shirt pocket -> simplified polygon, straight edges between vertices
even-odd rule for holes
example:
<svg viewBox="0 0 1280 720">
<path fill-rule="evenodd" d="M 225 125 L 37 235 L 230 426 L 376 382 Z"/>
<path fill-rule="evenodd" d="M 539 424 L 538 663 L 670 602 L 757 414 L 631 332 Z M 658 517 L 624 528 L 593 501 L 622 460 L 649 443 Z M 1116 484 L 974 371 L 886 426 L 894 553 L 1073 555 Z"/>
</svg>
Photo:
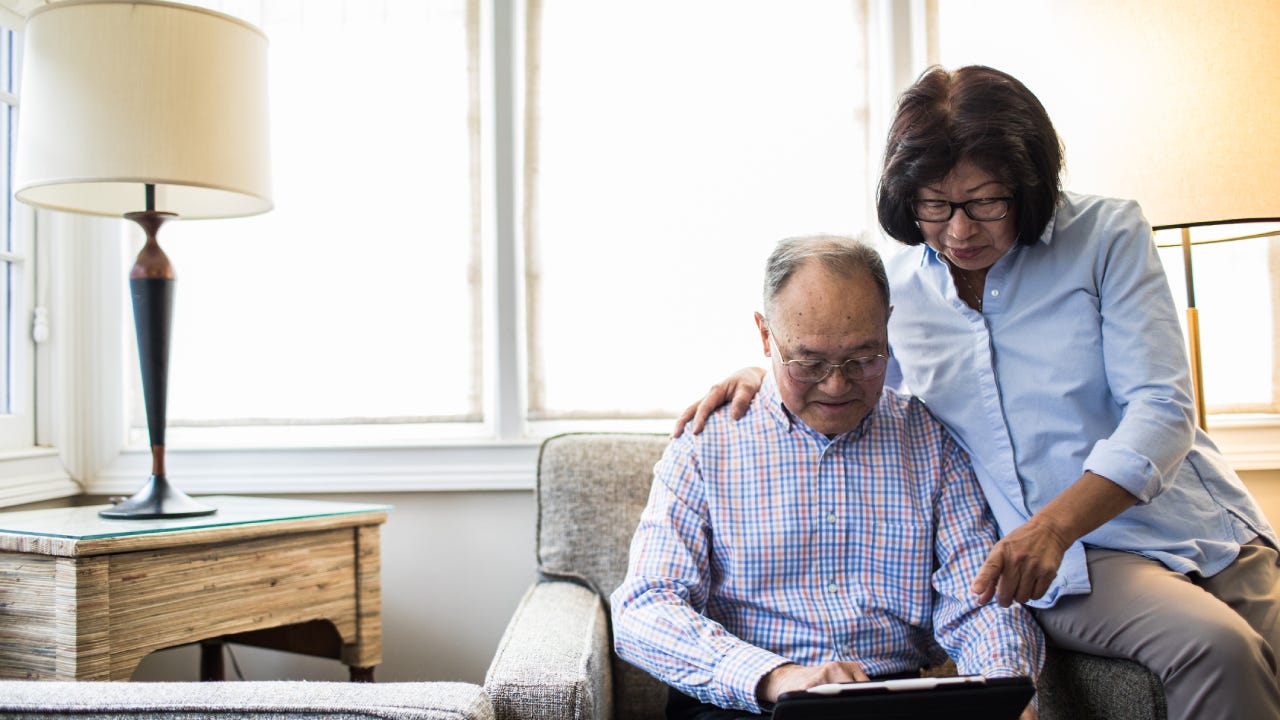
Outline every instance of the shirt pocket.
<svg viewBox="0 0 1280 720">
<path fill-rule="evenodd" d="M 933 594 L 931 580 L 934 564 L 931 528 L 926 524 L 906 523 L 872 522 L 855 546 L 855 579 L 863 594 L 863 611 L 869 614 L 883 613 L 915 626 L 925 627 L 930 622 Z"/>
</svg>

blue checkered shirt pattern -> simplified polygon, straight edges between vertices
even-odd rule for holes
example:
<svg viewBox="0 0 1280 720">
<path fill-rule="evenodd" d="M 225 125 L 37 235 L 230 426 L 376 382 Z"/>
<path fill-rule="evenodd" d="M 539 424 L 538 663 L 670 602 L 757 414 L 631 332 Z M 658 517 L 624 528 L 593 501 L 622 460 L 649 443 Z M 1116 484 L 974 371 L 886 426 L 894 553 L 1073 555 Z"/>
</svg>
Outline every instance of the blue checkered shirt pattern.
<svg viewBox="0 0 1280 720">
<path fill-rule="evenodd" d="M 857 661 L 871 677 L 935 665 L 951 655 L 961 672 L 1000 677 L 1037 674 L 1044 660 L 1043 636 L 1026 608 L 977 604 L 968 589 L 996 538 L 996 529 L 965 454 L 917 399 L 900 397 L 888 389 L 860 426 L 830 440 L 784 410 L 774 379 L 769 374 L 744 419 L 734 422 L 725 407 L 713 415 L 703 433 L 675 438 L 656 467 L 650 497 L 631 545 L 627 578 L 611 597 L 616 650 L 621 657 L 688 695 L 719 706 L 759 712 L 756 686 L 769 671 L 787 662 L 812 665 L 830 661 Z"/>
</svg>

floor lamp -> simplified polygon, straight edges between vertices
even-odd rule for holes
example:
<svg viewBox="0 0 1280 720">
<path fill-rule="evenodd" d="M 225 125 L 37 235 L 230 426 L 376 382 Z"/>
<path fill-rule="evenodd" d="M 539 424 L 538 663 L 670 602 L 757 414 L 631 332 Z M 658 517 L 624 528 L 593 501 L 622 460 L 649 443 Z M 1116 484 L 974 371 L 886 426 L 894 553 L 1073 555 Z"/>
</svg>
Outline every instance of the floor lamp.
<svg viewBox="0 0 1280 720">
<path fill-rule="evenodd" d="M 1280 220 L 1280 30 L 1280 18 L 1274 0 L 1236 0 L 1230 4 L 1191 2 L 1120 3 L 1095 0 L 1060 5 L 1049 56 L 1070 62 L 1051 61 L 1060 81 L 1036 85 L 1065 143 L 1069 190 L 1137 200 L 1156 233 L 1156 244 L 1182 247 L 1187 294 L 1187 341 L 1199 428 L 1207 427 L 1200 349 L 1200 326 L 1193 272 L 1194 246 L 1202 242 L 1235 240 L 1264 228 L 1232 229 L 1232 225 Z"/>
<path fill-rule="evenodd" d="M 25 28 L 14 185 L 16 198 L 28 204 L 61 211 L 128 218 L 142 227 L 147 240 L 129 274 L 152 460 L 152 472 L 137 494 L 99 514 L 122 519 L 198 516 L 216 512 L 169 483 L 164 462 L 169 346 L 175 273 L 156 238 L 162 224 L 175 218 L 198 219 L 248 216 L 271 209 L 267 92 L 267 38 L 255 27 L 232 17 L 191 6 L 150 0 L 66 0 L 37 8 L 29 15 Z"/>
<path fill-rule="evenodd" d="M 1193 245 L 1229 242 L 1280 236 L 1280 229 L 1248 234 L 1223 237 L 1193 237 L 1192 229 L 1196 224 L 1175 226 L 1157 226 L 1153 228 L 1158 247 L 1181 247 L 1186 294 L 1186 323 L 1190 368 L 1193 387 L 1197 426 L 1207 431 L 1207 415 L 1204 390 L 1199 316 L 1195 296 L 1193 261 Z M 1197 224 L 1201 226 L 1223 224 L 1242 224 L 1258 222 L 1280 222 L 1280 218 L 1261 218 L 1257 219 Z M 1160 231 L 1179 230 L 1177 240 L 1164 240 Z"/>
</svg>

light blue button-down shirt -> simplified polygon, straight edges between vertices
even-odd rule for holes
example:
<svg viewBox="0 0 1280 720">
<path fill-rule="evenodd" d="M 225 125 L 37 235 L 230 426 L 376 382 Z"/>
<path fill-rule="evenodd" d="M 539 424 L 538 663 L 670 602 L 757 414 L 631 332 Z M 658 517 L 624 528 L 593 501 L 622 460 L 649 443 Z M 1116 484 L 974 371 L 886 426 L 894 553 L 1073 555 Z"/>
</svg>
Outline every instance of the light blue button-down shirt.
<svg viewBox="0 0 1280 720">
<path fill-rule="evenodd" d="M 887 261 L 894 308 L 888 331 L 894 357 L 887 384 L 904 387 L 921 398 L 966 449 L 1003 535 L 1015 529 L 1089 470 L 1107 478 L 1137 497 L 1140 502 L 1075 543 L 1067 553 L 1052 588 L 1035 606 L 1049 607 L 1065 594 L 1087 593 L 1090 589 L 1082 545 L 1140 552 L 1178 571 L 1214 575 L 1235 559 L 1241 544 L 1259 535 L 1276 544 L 1275 531 L 1208 436 L 1195 427 L 1186 352 L 1171 294 L 1151 237 L 1151 228 L 1135 202 L 1067 193 L 1038 243 L 1013 246 L 988 272 L 981 314 L 960 300 L 945 261 L 926 244 L 909 248 Z"/>
</svg>

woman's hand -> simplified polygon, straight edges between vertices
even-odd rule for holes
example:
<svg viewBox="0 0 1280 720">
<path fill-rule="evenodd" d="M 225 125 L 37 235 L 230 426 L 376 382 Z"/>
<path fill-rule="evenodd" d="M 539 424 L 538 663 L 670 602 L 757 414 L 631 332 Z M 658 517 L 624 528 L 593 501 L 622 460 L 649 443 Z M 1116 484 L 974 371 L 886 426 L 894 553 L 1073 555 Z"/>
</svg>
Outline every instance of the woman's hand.
<svg viewBox="0 0 1280 720">
<path fill-rule="evenodd" d="M 765 702 L 776 702 L 779 696 L 786 692 L 805 690 L 818 685 L 830 683 L 842 683 L 868 681 L 869 677 L 858 663 L 850 661 L 832 661 L 820 665 L 808 666 L 790 663 L 777 667 L 760 680 L 757 689 L 757 698 Z"/>
<path fill-rule="evenodd" d="M 746 412 L 752 399 L 760 389 L 765 372 L 762 368 L 749 367 L 741 369 L 721 382 L 713 385 L 701 400 L 689 406 L 678 418 L 671 437 L 678 437 L 692 420 L 689 426 L 694 434 L 698 434 L 704 429 L 707 418 L 710 413 L 729 401 L 731 415 L 736 420 L 741 418 Z"/>
<path fill-rule="evenodd" d="M 1001 606 L 1007 607 L 1014 601 L 1021 603 L 1041 597 L 1048 591 L 1067 549 L 1072 543 L 1118 515 L 1136 502 L 1136 498 L 1119 485 L 1100 475 L 1088 471 L 1023 524 L 995 544 L 970 588 L 982 604 L 995 597 Z"/>
<path fill-rule="evenodd" d="M 994 597 L 1001 606 L 1008 607 L 1015 601 L 1022 603 L 1042 596 L 1048 591 L 1070 542 L 1037 515 L 999 541 L 994 545 L 971 587 L 971 591 L 979 595 L 978 602 L 984 605 Z"/>
</svg>

